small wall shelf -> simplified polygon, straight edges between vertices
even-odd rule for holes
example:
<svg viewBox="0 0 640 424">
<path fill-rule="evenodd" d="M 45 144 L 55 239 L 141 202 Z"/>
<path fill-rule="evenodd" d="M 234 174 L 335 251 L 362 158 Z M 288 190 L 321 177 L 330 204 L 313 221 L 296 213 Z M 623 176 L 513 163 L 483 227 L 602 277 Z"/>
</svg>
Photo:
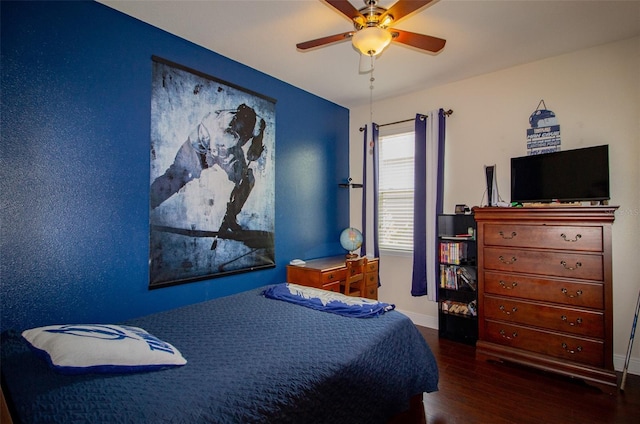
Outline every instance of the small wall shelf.
<svg viewBox="0 0 640 424">
<path fill-rule="evenodd" d="M 345 183 L 341 183 L 340 182 L 339 187 L 346 188 L 362 188 L 364 184 L 352 183 L 352 178 L 349 177 L 347 181 L 349 182 Z"/>
</svg>

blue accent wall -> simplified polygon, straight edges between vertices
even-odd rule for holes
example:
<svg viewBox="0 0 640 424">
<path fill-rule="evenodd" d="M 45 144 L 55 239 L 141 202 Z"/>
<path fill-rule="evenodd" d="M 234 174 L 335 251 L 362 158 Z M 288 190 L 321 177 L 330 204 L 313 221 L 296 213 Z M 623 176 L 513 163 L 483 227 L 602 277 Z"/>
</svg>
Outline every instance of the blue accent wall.
<svg viewBox="0 0 640 424">
<path fill-rule="evenodd" d="M 227 295 L 265 285 L 285 281 L 286 265 L 291 258 L 310 258 L 344 253 L 338 242 L 340 231 L 349 224 L 348 190 L 337 187 L 348 175 L 349 110 L 95 2 L 1 2 L 1 136 L 0 155 L 1 225 L 0 242 L 1 329 L 21 329 L 39 325 L 74 322 L 113 322 Z M 150 107 L 152 54 L 276 99 L 276 267 L 148 291 Z"/>
</svg>

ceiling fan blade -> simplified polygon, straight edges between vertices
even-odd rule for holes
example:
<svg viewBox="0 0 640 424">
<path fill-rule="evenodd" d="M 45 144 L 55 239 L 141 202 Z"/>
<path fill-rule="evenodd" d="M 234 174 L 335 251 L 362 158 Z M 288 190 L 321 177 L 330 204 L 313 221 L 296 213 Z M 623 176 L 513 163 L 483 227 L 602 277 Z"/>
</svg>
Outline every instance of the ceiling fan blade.
<svg viewBox="0 0 640 424">
<path fill-rule="evenodd" d="M 431 36 L 395 29 L 389 29 L 393 37 L 392 41 L 398 42 L 430 52 L 437 53 L 445 47 L 446 40 Z"/>
<path fill-rule="evenodd" d="M 395 4 L 390 7 L 386 12 L 382 14 L 380 18 L 380 22 L 383 22 L 387 15 L 392 15 L 394 23 L 432 2 L 434 0 L 398 0 Z"/>
<path fill-rule="evenodd" d="M 330 44 L 339 42 L 350 39 L 355 31 L 345 32 L 346 33 L 337 34 L 321 38 L 300 43 L 297 44 L 296 47 L 301 50 L 305 50 Z"/>
<path fill-rule="evenodd" d="M 354 7 L 349 1 L 345 0 L 325 0 L 326 2 L 344 15 L 352 21 L 358 17 L 363 17 L 359 10 Z"/>
</svg>

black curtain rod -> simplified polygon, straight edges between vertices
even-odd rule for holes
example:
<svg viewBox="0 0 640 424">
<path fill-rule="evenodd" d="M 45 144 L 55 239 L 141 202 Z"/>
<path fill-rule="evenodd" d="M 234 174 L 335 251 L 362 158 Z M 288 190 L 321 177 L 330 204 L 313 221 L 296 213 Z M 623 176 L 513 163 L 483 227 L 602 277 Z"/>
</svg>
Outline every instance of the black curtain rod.
<svg viewBox="0 0 640 424">
<path fill-rule="evenodd" d="M 381 127 L 394 125 L 413 121 L 415 120 L 415 118 L 411 118 L 411 119 L 402 120 L 384 124 L 379 124 L 378 127 Z M 444 115 L 447 117 L 453 114 L 453 111 L 454 110 L 450 109 L 446 111 L 445 110 Z M 361 127 L 360 130 L 361 132 L 364 131 L 364 127 Z"/>
<path fill-rule="evenodd" d="M 410 118 L 412 119 L 408 119 L 394 122 L 383 124 L 377 125 L 380 127 L 389 126 L 403 123 L 410 122 L 415 120 L 415 118 Z M 452 109 L 450 109 L 446 111 L 445 110 L 444 115 L 447 116 L 447 117 L 454 113 Z"/>
</svg>

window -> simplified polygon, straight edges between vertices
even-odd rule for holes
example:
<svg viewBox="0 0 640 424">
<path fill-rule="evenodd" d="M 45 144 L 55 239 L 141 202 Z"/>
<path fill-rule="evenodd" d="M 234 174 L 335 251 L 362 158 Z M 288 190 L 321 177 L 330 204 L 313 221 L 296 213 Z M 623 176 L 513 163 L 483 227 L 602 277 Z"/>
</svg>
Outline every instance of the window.
<svg viewBox="0 0 640 424">
<path fill-rule="evenodd" d="M 403 133 L 379 137 L 379 239 L 379 247 L 383 250 L 402 252 L 411 252 L 413 248 L 413 210 L 414 188 L 414 132 L 405 132 Z"/>
</svg>

